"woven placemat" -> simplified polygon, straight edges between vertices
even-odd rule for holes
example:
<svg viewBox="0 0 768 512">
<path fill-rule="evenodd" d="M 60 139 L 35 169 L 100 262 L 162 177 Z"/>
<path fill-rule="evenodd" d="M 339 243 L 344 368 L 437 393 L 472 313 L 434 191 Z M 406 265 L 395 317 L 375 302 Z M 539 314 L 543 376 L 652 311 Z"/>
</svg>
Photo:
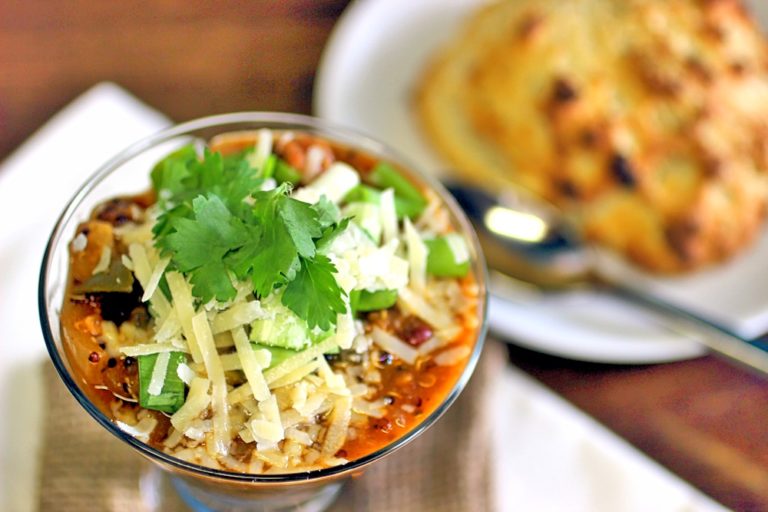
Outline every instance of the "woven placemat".
<svg viewBox="0 0 768 512">
<path fill-rule="evenodd" d="M 492 405 L 494 383 L 498 382 L 505 358 L 503 350 L 495 343 L 489 342 L 471 381 L 456 403 L 431 429 L 404 448 L 370 467 L 363 476 L 347 483 L 340 496 L 329 510 L 340 512 L 390 511 L 405 512 L 440 512 L 489 511 L 494 509 L 491 451 Z M 136 512 L 151 510 L 142 503 L 138 481 L 148 462 L 104 430 L 77 404 L 51 366 L 47 365 L 45 376 L 46 400 L 39 503 L 41 511 L 79 512 L 84 511 Z M 165 511 L 184 510 L 183 505 L 163 505 Z"/>
</svg>

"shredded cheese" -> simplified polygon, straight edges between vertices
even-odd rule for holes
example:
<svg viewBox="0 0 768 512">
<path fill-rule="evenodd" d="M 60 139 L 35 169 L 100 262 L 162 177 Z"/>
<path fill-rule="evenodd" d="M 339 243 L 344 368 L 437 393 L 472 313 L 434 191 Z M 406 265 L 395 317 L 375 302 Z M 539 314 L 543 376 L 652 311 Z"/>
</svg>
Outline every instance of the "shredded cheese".
<svg viewBox="0 0 768 512">
<path fill-rule="evenodd" d="M 111 261 L 112 249 L 108 246 L 104 246 L 102 249 L 99 261 L 92 271 L 92 275 L 105 272 L 109 267 Z"/>
<path fill-rule="evenodd" d="M 457 233 L 450 233 L 444 237 L 445 240 L 454 258 L 454 262 L 457 264 L 461 264 L 470 260 L 470 256 L 465 239 Z"/>
<path fill-rule="evenodd" d="M 318 369 L 319 365 L 316 359 L 315 359 L 283 376 L 269 383 L 269 388 L 274 389 L 289 385 L 299 381 L 311 373 Z"/>
<path fill-rule="evenodd" d="M 350 395 L 351 393 L 345 382 L 343 376 L 339 374 L 335 374 L 330 367 L 330 366 L 323 356 L 319 356 L 316 360 L 318 364 L 319 375 L 324 380 L 327 387 L 331 392 L 337 395 Z"/>
<path fill-rule="evenodd" d="M 253 394 L 250 388 L 250 386 L 247 382 L 242 385 L 237 387 L 228 393 L 227 399 L 231 406 L 242 402 L 253 396 Z"/>
<path fill-rule="evenodd" d="M 133 265 L 133 272 L 143 289 L 147 288 L 152 273 L 152 269 L 148 259 L 145 247 L 141 244 L 137 243 L 131 243 L 128 248 L 129 256 Z"/>
<path fill-rule="evenodd" d="M 428 250 L 421 237 L 407 217 L 404 219 L 404 228 L 409 264 L 409 272 L 410 284 L 417 292 L 423 292 L 426 288 L 427 260 Z"/>
<path fill-rule="evenodd" d="M 269 385 L 286 375 L 298 368 L 308 363 L 320 355 L 324 354 L 337 347 L 335 337 L 332 335 L 319 343 L 310 347 L 295 355 L 288 358 L 279 364 L 264 372 L 264 377 Z"/>
<path fill-rule="evenodd" d="M 151 376 L 147 390 L 150 395 L 157 396 L 161 394 L 165 380 L 167 375 L 170 358 L 170 352 L 163 352 L 158 354 Z"/>
<path fill-rule="evenodd" d="M 223 332 L 232 330 L 254 321 L 254 320 L 268 317 L 267 313 L 263 310 L 259 301 L 246 302 L 236 303 L 226 310 L 215 314 L 212 319 L 211 324 L 213 334 L 218 334 Z"/>
<path fill-rule="evenodd" d="M 144 442 L 148 442 L 151 434 L 157 424 L 157 420 L 151 416 L 147 416 L 141 420 L 135 425 L 130 425 L 118 420 L 116 422 L 117 426 L 122 430 L 132 436 Z"/>
<path fill-rule="evenodd" d="M 270 397 L 270 392 L 262 372 L 263 366 L 259 363 L 245 331 L 241 326 L 232 331 L 232 336 L 234 340 L 237 353 L 247 380 L 254 397 L 259 401 L 264 401 Z"/>
<path fill-rule="evenodd" d="M 397 240 L 398 234 L 398 228 L 394 197 L 394 190 L 390 188 L 383 191 L 380 196 L 380 210 L 383 239 L 385 243 L 389 242 L 392 240 Z"/>
<path fill-rule="evenodd" d="M 249 163 L 256 169 L 261 169 L 272 151 L 273 136 L 271 131 L 263 128 L 258 130 L 257 135 L 256 149 L 248 158 Z"/>
<path fill-rule="evenodd" d="M 166 257 L 159 260 L 155 266 L 149 278 L 141 300 L 145 302 L 151 299 L 155 292 L 166 268 L 170 261 L 170 258 Z"/>
<path fill-rule="evenodd" d="M 134 270 L 134 266 L 132 261 L 128 255 L 127 254 L 123 254 L 122 256 L 121 254 L 121 261 L 124 266 L 128 269 L 133 272 Z"/>
<path fill-rule="evenodd" d="M 196 374 L 187 364 L 182 362 L 177 367 L 177 375 L 187 386 L 191 385 L 192 380 L 195 378 Z"/>
<path fill-rule="evenodd" d="M 337 315 L 337 321 L 336 332 L 334 335 L 335 341 L 341 349 L 349 349 L 352 345 L 353 340 L 357 334 L 354 321 L 349 304 L 346 304 L 347 310 L 345 313 Z"/>
<path fill-rule="evenodd" d="M 437 309 L 431 305 L 421 296 L 406 287 L 399 291 L 398 302 L 405 311 L 415 314 L 437 329 L 446 329 L 454 326 L 456 324 L 448 313 Z"/>
<path fill-rule="evenodd" d="M 343 445 L 346 439 L 351 418 L 352 398 L 348 396 L 342 396 L 337 398 L 334 402 L 334 406 L 330 416 L 330 422 L 322 447 L 321 452 L 324 457 L 333 457 Z"/>
<path fill-rule="evenodd" d="M 467 346 L 461 345 L 459 346 L 447 349 L 437 354 L 434 358 L 435 363 L 440 366 L 451 366 L 460 362 L 469 356 L 472 350 Z"/>
<path fill-rule="evenodd" d="M 408 363 L 413 365 L 418 357 L 419 353 L 415 348 L 396 337 L 377 327 L 375 327 L 371 333 L 372 340 L 381 348 Z"/>
<path fill-rule="evenodd" d="M 170 310 L 169 312 L 159 325 L 159 328 L 155 331 L 154 340 L 159 343 L 171 340 L 170 339 L 179 337 L 181 330 L 181 326 L 176 315 L 175 310 Z"/>
<path fill-rule="evenodd" d="M 215 452 L 222 455 L 227 454 L 230 441 L 230 435 L 229 406 L 227 402 L 227 388 L 225 376 L 218 353 L 216 349 L 206 313 L 202 311 L 192 318 L 192 326 L 208 376 L 212 384 L 212 398 L 211 402 L 213 414 L 213 443 Z"/>
<path fill-rule="evenodd" d="M 269 421 L 258 419 L 251 421 L 250 426 L 252 434 L 255 440 L 263 439 L 275 443 L 281 441 L 284 437 L 284 433 L 282 427 L 275 423 Z"/>
<path fill-rule="evenodd" d="M 296 198 L 302 201 L 305 194 L 307 198 L 315 196 L 318 198 L 324 195 L 333 203 L 337 204 L 355 187 L 360 183 L 360 178 L 358 172 L 353 168 L 347 164 L 342 162 L 335 162 L 323 173 L 311 183 L 296 192 L 300 195 Z"/>
<path fill-rule="evenodd" d="M 173 300 L 173 304 L 176 314 L 181 325 L 183 334 L 186 340 L 194 362 L 202 362 L 202 354 L 192 325 L 192 321 L 194 313 L 194 303 L 190 288 L 185 278 L 179 272 L 167 272 L 166 277 Z"/>
<path fill-rule="evenodd" d="M 207 408 L 211 400 L 208 390 L 210 386 L 210 380 L 199 377 L 195 377 L 191 382 L 189 391 L 186 399 L 182 407 L 171 416 L 170 420 L 172 425 L 178 430 L 183 432 L 187 430 L 194 419 L 198 418 L 203 411 Z"/>
<path fill-rule="evenodd" d="M 136 357 L 144 355 L 148 355 L 158 353 L 177 351 L 185 351 L 171 343 L 150 343 L 148 344 L 141 344 L 121 347 L 119 348 L 120 352 L 129 357 Z"/>
</svg>

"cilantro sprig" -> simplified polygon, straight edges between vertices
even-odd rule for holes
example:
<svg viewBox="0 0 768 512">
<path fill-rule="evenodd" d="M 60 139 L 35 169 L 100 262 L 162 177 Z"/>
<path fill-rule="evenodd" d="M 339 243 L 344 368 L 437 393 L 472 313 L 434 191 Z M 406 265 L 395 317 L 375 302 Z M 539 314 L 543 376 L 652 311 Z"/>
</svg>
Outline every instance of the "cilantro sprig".
<svg viewBox="0 0 768 512">
<path fill-rule="evenodd" d="M 281 302 L 304 320 L 310 328 L 328 329 L 336 323 L 337 315 L 345 312 L 344 292 L 335 280 L 336 268 L 326 256 L 318 253 L 318 249 L 345 228 L 347 221 L 340 221 L 338 208 L 324 197 L 314 206 L 289 197 L 290 185 L 285 183 L 271 190 L 261 190 L 264 180 L 263 170 L 251 168 L 245 154 L 226 156 L 206 150 L 201 160 L 193 148 L 187 147 L 173 153 L 153 168 L 152 180 L 162 211 L 154 228 L 155 244 L 163 254 L 171 257 L 170 269 L 176 269 L 189 276 L 193 294 L 203 302 L 215 299 L 223 302 L 235 298 L 236 290 L 232 280 L 250 281 L 257 296 L 265 297 L 278 287 L 285 287 Z"/>
</svg>

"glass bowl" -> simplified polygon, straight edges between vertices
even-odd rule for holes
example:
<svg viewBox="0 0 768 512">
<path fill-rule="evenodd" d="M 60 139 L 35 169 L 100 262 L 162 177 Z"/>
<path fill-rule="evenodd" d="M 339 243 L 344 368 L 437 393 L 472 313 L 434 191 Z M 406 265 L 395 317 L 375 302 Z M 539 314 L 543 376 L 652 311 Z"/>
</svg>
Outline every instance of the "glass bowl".
<svg viewBox="0 0 768 512">
<path fill-rule="evenodd" d="M 187 505 L 196 510 L 322 510 L 331 503 L 347 478 L 361 474 L 364 468 L 407 444 L 431 426 L 451 405 L 467 383 L 480 355 L 486 330 L 486 268 L 477 239 L 467 219 L 447 191 L 433 178 L 419 173 L 392 149 L 360 134 L 333 125 L 319 119 L 293 114 L 244 112 L 207 117 L 178 125 L 137 142 L 106 163 L 82 185 L 61 214 L 50 237 L 43 259 L 39 283 L 39 314 L 46 344 L 52 361 L 62 380 L 81 406 L 110 433 L 155 464 L 154 475 L 167 480 L 164 485 L 155 485 L 156 489 L 174 489 Z M 404 168 L 438 194 L 447 206 L 455 227 L 469 242 L 473 271 L 479 287 L 478 316 L 480 323 L 472 352 L 460 376 L 441 404 L 410 431 L 382 449 L 344 465 L 303 473 L 258 475 L 230 472 L 201 466 L 181 460 L 148 445 L 124 432 L 92 403 L 83 388 L 84 384 L 74 377 L 71 366 L 64 353 L 59 315 L 64 298 L 69 264 L 68 244 L 75 234 L 78 224 L 87 219 L 96 205 L 111 197 L 143 192 L 149 188 L 149 171 L 154 163 L 174 149 L 195 140 L 207 141 L 221 133 L 261 128 L 309 133 L 370 154 Z"/>
</svg>

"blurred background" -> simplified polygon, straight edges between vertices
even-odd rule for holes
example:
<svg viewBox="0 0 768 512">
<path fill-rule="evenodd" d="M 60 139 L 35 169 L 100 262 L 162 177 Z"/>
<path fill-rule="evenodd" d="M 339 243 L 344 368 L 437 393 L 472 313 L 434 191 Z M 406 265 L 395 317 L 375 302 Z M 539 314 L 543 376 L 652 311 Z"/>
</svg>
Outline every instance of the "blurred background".
<svg viewBox="0 0 768 512">
<path fill-rule="evenodd" d="M 88 1 L 50 2 L 9 0 L 0 6 L 0 156 L 5 156 L 56 112 L 92 85 L 105 80 L 115 81 L 177 122 L 210 114 L 246 110 L 271 110 L 310 113 L 315 70 L 325 43 L 336 20 L 349 2 L 344 0 L 236 1 L 215 2 L 187 1 L 92 2 Z"/>
</svg>

